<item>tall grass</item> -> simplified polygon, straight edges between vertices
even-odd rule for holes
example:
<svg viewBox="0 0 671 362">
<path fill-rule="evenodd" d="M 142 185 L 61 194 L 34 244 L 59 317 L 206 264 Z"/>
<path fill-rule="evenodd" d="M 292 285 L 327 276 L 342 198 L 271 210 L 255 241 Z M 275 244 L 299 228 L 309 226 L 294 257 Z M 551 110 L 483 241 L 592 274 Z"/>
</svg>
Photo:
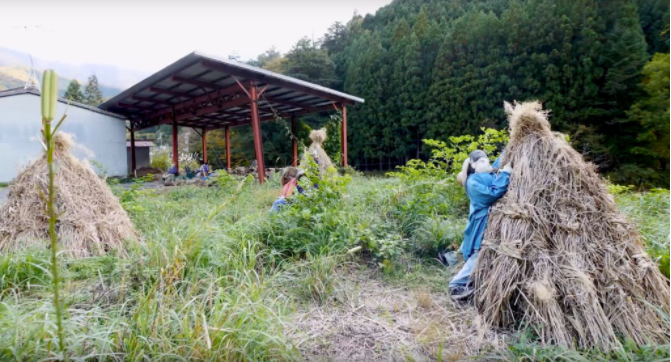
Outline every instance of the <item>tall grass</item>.
<svg viewBox="0 0 671 362">
<path fill-rule="evenodd" d="M 669 274 L 670 228 L 669 220 L 670 198 L 669 190 L 659 189 L 655 189 L 644 192 L 630 192 L 630 188 L 613 188 L 616 201 L 619 207 L 637 226 L 647 246 L 648 253 L 659 261 L 661 271 L 669 278 Z"/>
<path fill-rule="evenodd" d="M 346 185 L 319 184 L 325 193 L 316 193 L 275 215 L 267 212 L 280 191 L 278 180 L 273 179 L 263 185 L 249 184 L 234 196 L 235 187 L 183 187 L 157 192 L 135 188 L 132 195 L 122 195 L 122 202 L 143 237 L 140 243 L 127 243 L 128 258 L 122 259 L 113 254 L 77 260 L 61 257 L 59 267 L 64 305 L 68 306 L 63 325 L 66 353 L 76 359 L 106 361 L 122 360 L 235 361 L 298 360 L 302 357 L 285 334 L 287 324 L 298 303 L 316 303 L 325 307 L 337 307 L 337 301 L 345 299 L 339 280 L 334 276 L 346 261 L 345 252 L 356 244 L 362 246 L 360 261 L 386 272 L 390 281 L 408 286 L 421 283 L 439 292 L 446 285 L 448 276 L 433 258 L 433 251 L 460 241 L 467 214 L 467 203 L 448 185 L 356 176 Z M 54 312 L 48 303 L 52 278 L 46 251 L 30 251 L 0 255 L 0 360 L 33 360 L 57 358 L 57 327 L 50 316 Z M 619 206 L 637 222 L 651 246 L 668 240 L 668 193 L 660 199 L 647 195 L 617 195 Z M 532 339 L 518 342 L 518 347 L 494 358 L 521 358 L 534 353 Z M 592 357 L 588 352 L 564 352 L 571 356 Z M 653 356 L 669 353 L 655 349 Z"/>
</svg>

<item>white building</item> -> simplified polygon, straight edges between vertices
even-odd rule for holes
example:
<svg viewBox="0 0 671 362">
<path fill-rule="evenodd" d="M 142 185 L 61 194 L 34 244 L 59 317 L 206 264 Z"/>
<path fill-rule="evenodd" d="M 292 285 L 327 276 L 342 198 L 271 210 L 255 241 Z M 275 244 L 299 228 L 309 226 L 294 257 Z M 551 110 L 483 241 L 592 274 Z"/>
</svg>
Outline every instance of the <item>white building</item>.
<svg viewBox="0 0 671 362">
<path fill-rule="evenodd" d="M 78 146 L 72 151 L 75 156 L 92 160 L 101 165 L 108 176 L 127 176 L 126 126 L 125 117 L 93 107 L 77 103 L 70 103 L 69 108 L 66 100 L 58 99 L 55 123 L 63 115 L 67 107 L 67 117 L 59 130 L 75 135 L 75 141 Z M 43 151 L 40 141 L 41 135 L 41 102 L 38 90 L 18 88 L 0 92 L 0 182 L 8 182 L 15 178 L 21 169 L 28 165 L 30 161 L 40 157 Z"/>
</svg>

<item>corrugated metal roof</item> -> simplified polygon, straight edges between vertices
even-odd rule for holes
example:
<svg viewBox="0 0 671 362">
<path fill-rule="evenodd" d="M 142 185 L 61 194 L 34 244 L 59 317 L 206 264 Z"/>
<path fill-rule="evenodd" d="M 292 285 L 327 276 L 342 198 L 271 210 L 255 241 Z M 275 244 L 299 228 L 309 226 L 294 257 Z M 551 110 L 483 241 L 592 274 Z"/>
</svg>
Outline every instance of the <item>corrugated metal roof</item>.
<svg viewBox="0 0 671 362">
<path fill-rule="evenodd" d="M 97 113 L 124 120 L 127 118 L 124 116 L 95 107 L 72 101 L 63 98 L 59 98 L 58 101 L 65 104 L 69 104 L 72 106 L 88 110 Z M 6 97 L 25 94 L 29 94 L 38 96 L 41 96 L 40 92 L 34 89 L 15 88 L 11 89 L 0 91 L 0 97 Z"/>
<path fill-rule="evenodd" d="M 284 117 L 334 109 L 332 103 L 347 104 L 364 103 L 363 99 L 318 85 L 252 66 L 232 60 L 224 59 L 198 52 L 193 52 L 161 70 L 102 104 L 99 108 L 126 115 L 139 128 L 172 122 L 173 116 L 179 126 L 210 128 L 218 128 L 227 125 L 233 126 L 248 123 L 250 116 L 249 99 L 237 82 L 247 85 L 251 82 L 265 91 L 259 99 L 259 114 L 261 121 L 273 119 L 278 115 Z"/>
</svg>

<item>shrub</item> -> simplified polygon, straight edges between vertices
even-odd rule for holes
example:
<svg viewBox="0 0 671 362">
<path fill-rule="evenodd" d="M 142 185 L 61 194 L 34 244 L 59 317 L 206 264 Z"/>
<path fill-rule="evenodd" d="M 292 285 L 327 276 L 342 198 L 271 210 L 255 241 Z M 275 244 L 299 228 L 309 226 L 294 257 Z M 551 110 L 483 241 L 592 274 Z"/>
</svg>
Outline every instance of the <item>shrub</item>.
<svg viewBox="0 0 671 362">
<path fill-rule="evenodd" d="M 423 223 L 416 229 L 414 237 L 413 248 L 416 253 L 423 256 L 435 257 L 436 254 L 447 247 L 452 247 L 453 250 L 457 250 L 463 239 L 463 233 L 466 223 L 465 219 L 433 217 L 425 218 Z"/>
<path fill-rule="evenodd" d="M 153 150 L 151 154 L 151 167 L 160 169 L 164 172 L 167 172 L 169 168 L 172 164 L 172 159 L 168 150 L 164 148 L 158 148 Z"/>
<path fill-rule="evenodd" d="M 348 225 L 347 216 L 341 209 L 342 194 L 351 180 L 350 176 L 338 176 L 334 168 L 330 168 L 322 178 L 319 177 L 319 168 L 309 155 L 306 170 L 307 180 L 303 179 L 301 183 L 306 192 L 305 194 L 296 194 L 290 200 L 288 205 L 284 205 L 280 212 L 270 214 L 265 225 L 261 226 L 260 235 L 261 239 L 274 250 L 276 255 L 303 257 L 307 253 L 318 255 L 332 249 L 342 249 L 349 246 L 348 241 L 343 236 L 349 233 L 341 230 Z"/>
<path fill-rule="evenodd" d="M 458 137 L 450 137 L 450 143 L 433 140 L 423 140 L 424 143 L 432 147 L 432 157 L 427 161 L 411 160 L 404 166 L 399 166 L 397 172 L 391 172 L 386 175 L 402 180 L 402 184 L 396 191 L 392 215 L 402 224 L 401 228 L 404 235 L 411 235 L 419 225 L 423 224 L 427 218 L 438 216 L 467 216 L 468 199 L 464 191 L 455 181 L 455 176 L 460 170 L 463 162 L 474 149 L 483 149 L 489 156 L 498 156 L 498 151 L 507 140 L 507 132 L 483 128 L 483 133 L 477 137 L 466 135 Z M 425 253 L 432 253 L 436 245 L 423 245 L 431 248 Z M 415 250 L 421 254 L 421 250 Z"/>
<path fill-rule="evenodd" d="M 426 145 L 433 147 L 430 160 L 426 162 L 419 160 L 411 160 L 404 166 L 396 167 L 401 171 L 388 173 L 389 176 L 398 177 L 404 180 L 418 181 L 435 178 L 443 179 L 449 175 L 455 176 L 461 169 L 463 161 L 468 157 L 471 152 L 477 149 L 483 149 L 491 159 L 498 157 L 500 149 L 508 142 L 508 136 L 506 131 L 487 128 L 482 128 L 483 133 L 477 137 L 470 135 L 466 135 L 455 137 L 449 137 L 450 145 L 442 141 L 428 139 L 422 140 Z"/>
</svg>

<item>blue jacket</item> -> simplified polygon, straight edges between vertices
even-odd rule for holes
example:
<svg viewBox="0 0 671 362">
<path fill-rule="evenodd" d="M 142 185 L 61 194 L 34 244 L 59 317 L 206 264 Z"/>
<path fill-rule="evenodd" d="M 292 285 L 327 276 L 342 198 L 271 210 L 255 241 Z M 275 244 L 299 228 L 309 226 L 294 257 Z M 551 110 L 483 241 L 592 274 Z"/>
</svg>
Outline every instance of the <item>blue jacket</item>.
<svg viewBox="0 0 671 362">
<path fill-rule="evenodd" d="M 462 252 L 465 259 L 468 259 L 475 249 L 480 249 L 485 229 L 487 224 L 489 208 L 496 201 L 504 195 L 507 190 L 509 182 L 509 174 L 502 171 L 498 173 L 476 173 L 469 176 L 466 182 L 466 191 L 470 201 L 469 221 L 464 232 L 464 239 L 462 245 Z M 500 159 L 499 157 L 492 166 L 499 167 Z"/>
</svg>

